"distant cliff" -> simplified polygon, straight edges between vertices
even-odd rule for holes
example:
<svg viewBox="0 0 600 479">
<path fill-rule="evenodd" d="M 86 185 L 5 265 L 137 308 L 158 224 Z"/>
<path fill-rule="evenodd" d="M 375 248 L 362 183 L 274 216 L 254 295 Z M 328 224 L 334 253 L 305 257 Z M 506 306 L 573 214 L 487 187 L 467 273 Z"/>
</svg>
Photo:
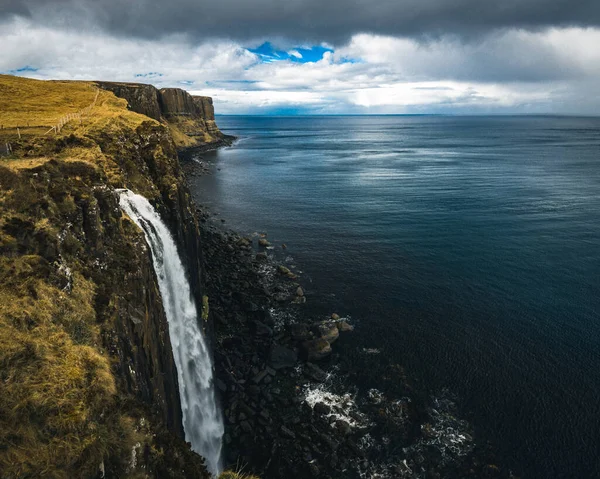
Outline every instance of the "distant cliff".
<svg viewBox="0 0 600 479">
<path fill-rule="evenodd" d="M 96 82 L 101 88 L 111 91 L 117 96 L 126 100 L 131 111 L 142 114 L 159 121 L 168 126 L 178 148 L 192 148 L 226 143 L 229 137 L 221 132 L 215 122 L 213 102 L 211 97 L 193 96 L 184 90 L 177 88 L 168 88 L 158 89 L 151 85 L 134 83 Z"/>
</svg>

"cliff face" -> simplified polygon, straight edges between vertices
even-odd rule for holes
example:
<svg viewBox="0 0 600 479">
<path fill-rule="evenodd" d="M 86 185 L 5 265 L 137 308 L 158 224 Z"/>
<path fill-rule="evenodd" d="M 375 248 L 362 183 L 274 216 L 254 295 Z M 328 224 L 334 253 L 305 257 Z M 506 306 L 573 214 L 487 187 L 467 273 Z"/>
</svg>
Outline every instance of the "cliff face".
<svg viewBox="0 0 600 479">
<path fill-rule="evenodd" d="M 197 105 L 194 101 L 192 96 L 183 90 L 176 88 L 166 88 L 159 90 L 161 109 L 162 114 L 166 117 L 179 115 L 202 118 L 202 111 L 198 109 Z"/>
<path fill-rule="evenodd" d="M 150 117 L 160 121 L 169 127 L 176 145 L 181 148 L 191 148 L 220 143 L 227 140 L 227 136 L 221 132 L 215 122 L 213 102 L 211 97 L 193 96 L 181 89 L 175 88 L 166 88 L 159 90 L 150 85 L 130 83 L 96 82 L 101 88 L 111 91 L 117 96 L 126 99 L 130 110 Z"/>
<path fill-rule="evenodd" d="M 25 135 L 13 142 L 14 155 L 0 161 L 0 445 L 0 468 L 3 477 L 95 477 L 100 469 L 109 477 L 120 477 L 143 472 L 144 477 L 208 477 L 201 458 L 190 451 L 182 439 L 181 412 L 176 371 L 168 331 L 168 327 L 150 254 L 142 232 L 120 211 L 117 188 L 128 188 L 149 198 L 168 223 L 182 253 L 192 260 L 187 264 L 191 284 L 198 299 L 203 293 L 198 223 L 168 126 L 127 110 L 125 102 L 102 90 L 93 114 L 81 124 L 69 123 L 58 136 Z M 138 108 L 156 112 L 154 90 L 141 86 L 121 90 Z M 31 84 L 43 94 L 46 83 L 22 79 Z M 96 90 L 89 88 L 92 100 Z"/>
<path fill-rule="evenodd" d="M 156 120 L 161 120 L 161 112 L 158 91 L 154 86 L 145 84 L 127 83 L 101 82 L 97 82 L 98 86 L 104 89 L 111 91 L 117 96 L 126 100 L 132 111 L 145 115 Z"/>
</svg>

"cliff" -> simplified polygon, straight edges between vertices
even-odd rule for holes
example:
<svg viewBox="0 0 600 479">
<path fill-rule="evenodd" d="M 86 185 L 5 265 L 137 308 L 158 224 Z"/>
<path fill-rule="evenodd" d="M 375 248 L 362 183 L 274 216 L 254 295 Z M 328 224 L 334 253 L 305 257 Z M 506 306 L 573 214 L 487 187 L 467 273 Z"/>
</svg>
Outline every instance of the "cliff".
<svg viewBox="0 0 600 479">
<path fill-rule="evenodd" d="M 176 88 L 165 88 L 159 90 L 151 85 L 132 83 L 95 82 L 101 88 L 112 91 L 116 96 L 127 100 L 129 110 L 142 114 L 159 121 L 168 127 L 177 147 L 181 149 L 217 145 L 226 142 L 229 138 L 220 131 L 215 121 L 213 103 L 210 97 L 193 96 L 184 90 Z"/>
<path fill-rule="evenodd" d="M 127 101 L 88 82 L 43 82 L 0 75 L 0 140 L 11 145 L 11 153 L 0 160 L 0 469 L 3 478 L 40 477 L 208 477 L 201 458 L 192 452 L 182 439 L 181 413 L 176 371 L 165 316 L 151 257 L 142 232 L 119 209 L 117 188 L 128 188 L 147 197 L 169 222 L 173 235 L 188 260 L 189 276 L 197 299 L 203 294 L 198 222 L 179 163 L 171 128 L 157 108 L 161 96 L 154 87 L 113 85 Z M 63 114 L 73 114 L 93 104 L 90 114 L 71 118 L 60 131 L 44 134 Z M 194 99 L 186 103 L 198 109 Z M 132 105 L 147 116 L 132 111 Z"/>
</svg>

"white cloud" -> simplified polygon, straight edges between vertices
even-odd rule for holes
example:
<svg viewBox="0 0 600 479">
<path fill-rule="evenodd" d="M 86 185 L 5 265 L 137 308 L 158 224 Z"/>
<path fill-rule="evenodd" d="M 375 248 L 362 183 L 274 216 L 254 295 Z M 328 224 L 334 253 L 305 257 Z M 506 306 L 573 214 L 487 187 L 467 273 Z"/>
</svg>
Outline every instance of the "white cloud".
<svg viewBox="0 0 600 479">
<path fill-rule="evenodd" d="M 23 73 L 37 78 L 92 79 L 147 82 L 162 86 L 178 86 L 214 96 L 217 113 L 252 113 L 275 112 L 282 109 L 321 113 L 487 112 L 552 113 L 598 113 L 600 105 L 597 87 L 600 75 L 600 29 L 553 29 L 536 33 L 512 30 L 490 35 L 479 41 L 466 43 L 447 36 L 425 44 L 409 39 L 363 34 L 354 35 L 347 44 L 333 52 L 326 52 L 320 61 L 307 63 L 285 60 L 266 62 L 234 41 L 214 41 L 195 45 L 180 36 L 171 36 L 160 41 L 124 39 L 93 31 L 74 33 L 38 26 L 19 18 L 5 24 L 0 34 L 0 71 L 7 72 L 28 66 L 38 68 L 35 73 Z M 301 53 L 289 46 L 287 53 L 300 59 Z"/>
<path fill-rule="evenodd" d="M 40 69 L 33 76 L 39 78 L 74 79 L 95 79 L 125 81 L 144 81 L 135 76 L 158 71 L 162 76 L 152 80 L 162 85 L 176 85 L 180 81 L 194 81 L 203 84 L 207 81 L 241 77 L 245 68 L 258 62 L 257 57 L 235 43 L 223 41 L 198 45 L 190 45 L 177 35 L 158 41 L 116 38 L 95 32 L 75 34 L 49 28 L 36 26 L 25 20 L 17 19 L 0 30 L 0 42 L 2 49 L 0 60 L 0 71 L 6 72 L 28 66 Z"/>
</svg>

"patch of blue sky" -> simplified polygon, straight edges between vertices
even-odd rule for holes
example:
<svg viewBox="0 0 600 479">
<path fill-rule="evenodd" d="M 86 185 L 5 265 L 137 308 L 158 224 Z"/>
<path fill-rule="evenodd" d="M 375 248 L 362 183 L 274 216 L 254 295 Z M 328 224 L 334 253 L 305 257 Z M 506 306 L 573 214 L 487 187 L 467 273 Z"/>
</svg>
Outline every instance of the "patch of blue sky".
<svg viewBox="0 0 600 479">
<path fill-rule="evenodd" d="M 165 76 L 161 73 L 157 72 L 149 72 L 147 73 L 141 73 L 135 74 L 135 77 L 140 78 L 152 78 Z"/>
<path fill-rule="evenodd" d="M 17 69 L 9 70 L 6 72 L 9 74 L 30 73 L 36 72 L 40 69 L 27 65 L 25 66 Z"/>
<path fill-rule="evenodd" d="M 322 59 L 326 52 L 333 53 L 333 49 L 321 45 L 317 45 L 309 47 L 302 47 L 292 48 L 288 50 L 277 50 L 270 42 L 266 42 L 256 48 L 250 48 L 246 50 L 259 56 L 263 63 L 270 63 L 276 61 L 286 60 L 298 63 L 313 63 Z"/>
<path fill-rule="evenodd" d="M 255 84 L 259 82 L 256 80 L 238 80 L 230 79 L 228 80 L 217 80 L 207 81 L 205 82 L 206 86 L 217 87 L 218 87 L 229 84 L 237 84 L 246 85 Z"/>
</svg>

